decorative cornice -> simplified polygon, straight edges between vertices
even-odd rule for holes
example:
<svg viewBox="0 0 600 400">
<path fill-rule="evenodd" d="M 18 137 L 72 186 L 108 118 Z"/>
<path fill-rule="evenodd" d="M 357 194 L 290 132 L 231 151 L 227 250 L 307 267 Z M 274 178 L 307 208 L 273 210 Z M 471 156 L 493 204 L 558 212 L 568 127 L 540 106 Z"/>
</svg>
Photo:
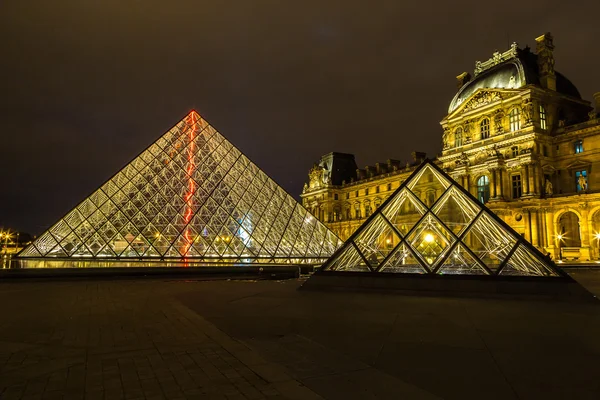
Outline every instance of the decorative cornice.
<svg viewBox="0 0 600 400">
<path fill-rule="evenodd" d="M 509 50 L 502 53 L 497 51 L 493 53 L 492 57 L 486 61 L 482 62 L 477 60 L 475 64 L 474 76 L 478 75 L 484 71 L 504 61 L 514 58 L 516 58 L 518 49 L 518 44 L 514 41 Z"/>
</svg>

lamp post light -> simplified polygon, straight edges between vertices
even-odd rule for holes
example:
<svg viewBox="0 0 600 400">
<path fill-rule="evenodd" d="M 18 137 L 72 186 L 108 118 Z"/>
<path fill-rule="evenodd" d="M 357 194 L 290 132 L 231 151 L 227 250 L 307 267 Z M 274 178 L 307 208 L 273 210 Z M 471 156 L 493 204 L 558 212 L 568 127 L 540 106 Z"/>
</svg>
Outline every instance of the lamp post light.
<svg viewBox="0 0 600 400">
<path fill-rule="evenodd" d="M 4 253 L 5 257 L 7 254 L 8 244 L 8 240 L 10 237 L 11 236 L 8 231 L 7 231 L 0 233 L 0 242 L 3 237 L 5 241 L 4 246 Z"/>
<path fill-rule="evenodd" d="M 564 236 L 562 234 L 558 234 L 557 237 L 558 241 L 559 257 L 559 261 L 562 262 L 562 248 L 561 243 L 563 239 Z"/>
</svg>

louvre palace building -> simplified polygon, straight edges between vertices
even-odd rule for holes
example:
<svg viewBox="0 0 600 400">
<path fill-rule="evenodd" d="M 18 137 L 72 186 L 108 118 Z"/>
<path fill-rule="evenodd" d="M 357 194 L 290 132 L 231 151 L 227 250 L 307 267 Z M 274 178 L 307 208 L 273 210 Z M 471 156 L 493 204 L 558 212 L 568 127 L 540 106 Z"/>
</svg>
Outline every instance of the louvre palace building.
<svg viewBox="0 0 600 400">
<path fill-rule="evenodd" d="M 441 121 L 442 152 L 433 161 L 473 195 L 487 206 L 533 245 L 556 260 L 600 260 L 600 93 L 594 94 L 594 104 L 582 98 L 578 90 L 566 77 L 555 70 L 553 37 L 548 33 L 537 38 L 535 51 L 527 47 L 521 50 L 515 42 L 506 52 L 495 52 L 488 61 L 476 62 L 473 74 L 465 72 L 457 77 L 458 91 L 449 104 L 448 113 Z M 311 169 L 301 197 L 303 205 L 344 241 L 409 177 L 427 156 L 416 151 L 409 162 L 390 159 L 385 162 L 362 168 L 357 167 L 354 155 L 333 152 L 323 156 Z M 431 187 L 416 193 L 424 203 L 429 205 L 438 196 Z"/>
</svg>

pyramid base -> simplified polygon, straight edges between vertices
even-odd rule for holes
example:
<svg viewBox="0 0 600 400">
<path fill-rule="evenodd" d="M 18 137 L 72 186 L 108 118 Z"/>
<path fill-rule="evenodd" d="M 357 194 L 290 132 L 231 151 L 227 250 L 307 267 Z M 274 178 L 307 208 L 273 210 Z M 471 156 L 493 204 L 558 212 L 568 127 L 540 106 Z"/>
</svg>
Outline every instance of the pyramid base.
<svg viewBox="0 0 600 400">
<path fill-rule="evenodd" d="M 320 290 L 335 291 L 339 290 L 364 291 L 389 291 L 401 294 L 423 296 L 462 297 L 528 299 L 553 300 L 579 302 L 596 302 L 597 298 L 576 281 L 568 276 L 560 277 L 508 277 L 486 276 L 444 275 L 431 275 L 376 273 L 319 271 L 314 274 L 301 286 L 299 290 Z"/>
<path fill-rule="evenodd" d="M 149 278 L 153 277 L 163 279 L 191 279 L 195 280 L 218 279 L 288 279 L 312 272 L 312 266 L 300 265 L 266 265 L 262 266 L 231 266 L 177 267 L 158 266 L 150 267 L 99 267 L 77 268 L 26 268 L 0 269 L 0 281 L 10 279 L 51 279 L 90 278 L 94 279 Z"/>
</svg>

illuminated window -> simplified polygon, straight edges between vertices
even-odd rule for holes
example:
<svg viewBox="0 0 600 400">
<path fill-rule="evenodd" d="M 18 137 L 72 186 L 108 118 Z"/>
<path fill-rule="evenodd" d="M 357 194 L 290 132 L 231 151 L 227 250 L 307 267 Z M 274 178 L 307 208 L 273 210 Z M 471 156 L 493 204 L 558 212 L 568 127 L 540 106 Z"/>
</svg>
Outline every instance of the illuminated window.
<svg viewBox="0 0 600 400">
<path fill-rule="evenodd" d="M 365 195 L 368 195 L 369 193 L 369 188 L 366 188 L 365 191 Z"/>
<path fill-rule="evenodd" d="M 458 128 L 455 132 L 455 147 L 459 147 L 462 146 L 462 135 L 463 131 L 462 128 Z"/>
<path fill-rule="evenodd" d="M 387 189 L 389 192 L 392 188 L 392 185 L 393 184 L 389 183 L 387 185 Z"/>
<path fill-rule="evenodd" d="M 513 175 L 512 178 L 512 196 L 514 199 L 519 198 L 522 196 L 522 192 L 521 177 L 520 175 Z"/>
<path fill-rule="evenodd" d="M 380 188 L 378 185 L 376 188 L 376 193 L 379 193 L 380 192 Z"/>
<path fill-rule="evenodd" d="M 490 194 L 489 180 L 488 176 L 484 175 L 477 180 L 477 196 L 478 200 L 482 203 L 486 203 L 489 200 Z"/>
<path fill-rule="evenodd" d="M 544 106 L 542 105 L 539 106 L 540 124 L 540 128 L 544 130 L 547 129 L 546 111 Z"/>
<path fill-rule="evenodd" d="M 359 219 L 360 217 L 361 219 L 361 213 L 360 206 L 361 205 L 357 204 L 355 206 L 355 218 Z"/>
<path fill-rule="evenodd" d="M 588 189 L 587 185 L 588 187 L 587 171 L 585 170 L 579 170 L 581 171 L 576 171 L 575 174 L 576 188 L 577 192 L 584 191 Z"/>
<path fill-rule="evenodd" d="M 480 124 L 480 128 L 481 140 L 486 139 L 490 137 L 490 126 L 489 119 L 486 118 L 482 120 Z"/>
<path fill-rule="evenodd" d="M 513 157 L 517 157 L 519 153 L 519 149 L 518 146 L 513 146 L 511 149 L 511 153 Z"/>
<path fill-rule="evenodd" d="M 365 207 L 365 217 L 368 218 L 371 214 L 371 208 L 370 204 L 366 204 Z"/>
<path fill-rule="evenodd" d="M 519 108 L 513 108 L 510 112 L 509 116 L 510 130 L 512 132 L 518 131 L 520 128 L 520 112 Z"/>
<path fill-rule="evenodd" d="M 578 153 L 582 153 L 583 151 L 583 144 L 582 140 L 579 140 L 574 143 L 574 149 L 576 154 Z"/>
</svg>

